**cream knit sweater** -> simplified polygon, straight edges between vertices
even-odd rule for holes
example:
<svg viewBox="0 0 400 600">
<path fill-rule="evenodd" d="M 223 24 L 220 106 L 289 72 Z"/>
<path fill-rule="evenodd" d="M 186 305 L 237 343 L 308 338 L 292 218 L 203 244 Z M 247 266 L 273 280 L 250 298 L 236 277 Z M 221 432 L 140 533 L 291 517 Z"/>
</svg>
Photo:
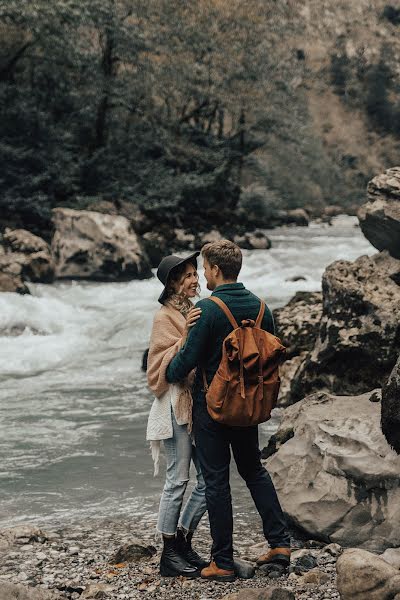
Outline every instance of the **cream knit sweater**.
<svg viewBox="0 0 400 600">
<path fill-rule="evenodd" d="M 173 437 L 173 432 L 171 412 L 171 406 L 176 420 L 179 425 L 188 424 L 191 431 L 192 411 L 192 400 L 188 381 L 178 385 L 169 383 L 166 378 L 166 371 L 170 362 L 184 344 L 186 319 L 176 308 L 166 304 L 161 307 L 155 316 L 150 341 L 147 369 L 147 379 L 149 387 L 154 393 L 156 397 L 153 402 L 148 419 L 146 438 L 150 443 L 154 465 L 154 475 L 158 474 L 159 467 L 160 441 Z"/>
</svg>

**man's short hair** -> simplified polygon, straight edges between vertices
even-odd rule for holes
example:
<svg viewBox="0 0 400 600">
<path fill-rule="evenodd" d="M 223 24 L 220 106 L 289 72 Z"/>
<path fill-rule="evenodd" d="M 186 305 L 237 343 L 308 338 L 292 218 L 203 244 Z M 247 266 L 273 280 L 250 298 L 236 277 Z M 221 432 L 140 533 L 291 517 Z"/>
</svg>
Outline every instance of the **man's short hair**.
<svg viewBox="0 0 400 600">
<path fill-rule="evenodd" d="M 218 241 L 205 244 L 201 251 L 202 256 L 206 259 L 210 266 L 214 266 L 217 265 L 221 271 L 224 279 L 231 280 L 237 280 L 242 264 L 242 252 L 238 245 L 227 239 L 223 239 Z"/>
</svg>

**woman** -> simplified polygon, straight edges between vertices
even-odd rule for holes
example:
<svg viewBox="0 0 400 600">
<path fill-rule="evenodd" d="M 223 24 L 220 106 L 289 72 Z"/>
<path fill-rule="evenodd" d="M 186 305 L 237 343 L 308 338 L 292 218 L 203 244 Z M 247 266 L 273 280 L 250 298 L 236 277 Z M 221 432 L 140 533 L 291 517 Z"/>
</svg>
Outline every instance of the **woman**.
<svg viewBox="0 0 400 600">
<path fill-rule="evenodd" d="M 164 285 L 164 289 L 158 300 L 162 305 L 154 318 L 147 364 L 147 376 L 149 387 L 156 396 L 150 412 L 146 438 L 150 441 L 155 468 L 155 476 L 158 472 L 160 444 L 163 439 L 167 463 L 166 480 L 160 502 L 157 529 L 163 536 L 164 546 L 160 563 L 160 573 L 164 576 L 176 576 L 195 577 L 199 576 L 201 569 L 208 564 L 192 549 L 191 542 L 193 534 L 206 509 L 205 486 L 191 436 L 192 413 L 191 378 L 179 385 L 169 384 L 166 379 L 166 370 L 169 363 L 183 345 L 190 327 L 194 325 L 200 316 L 201 310 L 194 308 L 192 300 L 198 293 L 197 258 L 199 251 L 185 258 L 170 255 L 164 258 L 158 267 L 157 276 Z M 182 503 L 189 478 L 189 471 L 191 459 L 195 466 L 197 474 L 197 483 L 181 513 Z"/>
</svg>

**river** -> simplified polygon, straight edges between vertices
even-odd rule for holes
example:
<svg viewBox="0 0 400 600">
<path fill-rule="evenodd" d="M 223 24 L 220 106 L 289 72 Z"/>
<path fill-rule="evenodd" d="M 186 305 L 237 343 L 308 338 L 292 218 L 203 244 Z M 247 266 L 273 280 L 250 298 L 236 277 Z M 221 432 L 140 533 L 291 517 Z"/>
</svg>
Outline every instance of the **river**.
<svg viewBox="0 0 400 600">
<path fill-rule="evenodd" d="M 153 478 L 151 458 L 144 437 L 147 416 L 152 400 L 140 367 L 142 354 L 147 345 L 161 284 L 155 278 L 150 280 L 108 284 L 73 282 L 30 286 L 32 296 L 0 293 L 0 527 L 26 522 L 62 524 L 92 517 L 122 517 L 155 515 L 163 477 Z M 329 263 L 340 258 L 353 260 L 362 254 L 371 254 L 375 251 L 357 227 L 355 218 L 342 216 L 334 219 L 333 226 L 312 223 L 308 228 L 278 228 L 268 233 L 274 246 L 268 251 L 245 251 L 241 281 L 266 300 L 271 308 L 282 306 L 298 290 L 320 290 L 322 272 Z M 251 503 L 246 489 L 234 471 L 232 480 L 235 512 L 245 519 Z M 274 420 L 260 427 L 261 445 L 265 444 L 277 421 L 276 415 Z M 200 268 L 202 295 L 207 295 L 204 279 Z M 295 282 L 286 280 L 301 275 L 305 280 Z"/>
</svg>

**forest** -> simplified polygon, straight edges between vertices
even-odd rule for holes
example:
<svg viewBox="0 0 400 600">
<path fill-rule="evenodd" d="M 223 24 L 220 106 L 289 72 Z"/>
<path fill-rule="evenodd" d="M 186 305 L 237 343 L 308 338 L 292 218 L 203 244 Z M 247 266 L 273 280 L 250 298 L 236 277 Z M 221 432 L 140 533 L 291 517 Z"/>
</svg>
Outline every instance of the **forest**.
<svg viewBox="0 0 400 600">
<path fill-rule="evenodd" d="M 320 207 L 329 203 L 348 205 L 363 197 L 365 184 L 373 173 L 371 164 L 356 168 L 358 157 L 342 148 L 330 147 L 325 138 L 329 127 L 317 132 L 310 110 L 310 81 L 315 77 L 306 46 L 302 20 L 294 14 L 292 2 L 201 0 L 191 4 L 183 0 L 92 0 L 86 3 L 75 0 L 0 0 L 0 162 L 0 225 L 23 226 L 46 237 L 51 228 L 51 209 L 56 206 L 87 208 L 100 201 L 127 202 L 139 207 L 149 218 L 202 228 L 207 223 L 224 224 L 238 205 L 253 207 L 265 219 L 273 208 Z M 380 160 L 382 164 L 399 155 L 400 116 L 399 85 L 391 65 L 396 56 L 383 40 L 379 55 L 367 60 L 361 49 L 348 56 L 345 36 L 337 36 L 320 76 L 332 96 L 336 96 L 346 112 L 360 111 L 367 130 L 390 137 L 390 148 Z M 396 13 L 387 8 L 375 16 L 397 32 Z"/>
</svg>

